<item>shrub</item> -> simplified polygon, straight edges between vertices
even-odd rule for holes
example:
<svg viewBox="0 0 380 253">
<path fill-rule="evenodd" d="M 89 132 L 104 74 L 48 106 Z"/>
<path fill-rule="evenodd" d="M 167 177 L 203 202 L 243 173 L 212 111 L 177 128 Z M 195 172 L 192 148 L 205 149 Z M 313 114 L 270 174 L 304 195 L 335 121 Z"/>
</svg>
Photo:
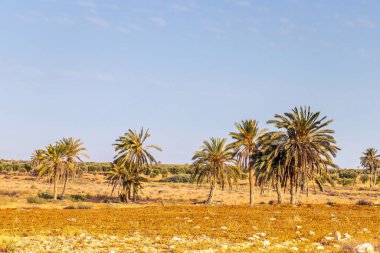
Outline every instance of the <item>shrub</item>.
<svg viewBox="0 0 380 253">
<path fill-rule="evenodd" d="M 339 174 L 339 178 L 342 179 L 356 179 L 358 175 L 358 173 L 354 170 L 341 170 L 337 173 Z"/>
<path fill-rule="evenodd" d="M 51 193 L 45 192 L 41 192 L 43 193 L 38 193 L 38 197 L 44 199 L 53 199 L 53 195 Z"/>
<path fill-rule="evenodd" d="M 161 172 L 162 178 L 166 178 L 168 175 L 168 170 L 166 169 L 162 169 Z"/>
<path fill-rule="evenodd" d="M 365 205 L 372 206 L 375 204 L 373 202 L 364 200 L 361 200 L 357 201 L 356 205 Z"/>
<path fill-rule="evenodd" d="M 161 172 L 157 169 L 153 169 L 150 173 L 150 178 L 154 178 L 158 176 L 160 173 Z"/>
<path fill-rule="evenodd" d="M 343 178 L 345 179 L 340 180 L 339 183 L 344 186 L 354 186 L 355 184 L 355 180 L 353 179 Z"/>
<path fill-rule="evenodd" d="M 365 174 L 361 175 L 359 179 L 363 184 L 368 182 L 369 180 L 369 176 Z"/>
<path fill-rule="evenodd" d="M 93 206 L 88 204 L 78 204 L 76 205 L 72 205 L 62 208 L 65 209 L 93 209 Z"/>
<path fill-rule="evenodd" d="M 73 201 L 86 201 L 88 199 L 87 195 L 77 194 L 72 194 L 74 195 L 70 195 L 69 198 L 70 199 Z"/>
<path fill-rule="evenodd" d="M 192 183 L 191 176 L 184 174 L 181 175 L 177 175 L 165 178 L 158 181 L 158 182 L 162 182 L 177 183 Z"/>
<path fill-rule="evenodd" d="M 27 198 L 27 203 L 32 204 L 42 204 L 46 202 L 46 200 L 37 196 L 31 196 Z"/>
</svg>

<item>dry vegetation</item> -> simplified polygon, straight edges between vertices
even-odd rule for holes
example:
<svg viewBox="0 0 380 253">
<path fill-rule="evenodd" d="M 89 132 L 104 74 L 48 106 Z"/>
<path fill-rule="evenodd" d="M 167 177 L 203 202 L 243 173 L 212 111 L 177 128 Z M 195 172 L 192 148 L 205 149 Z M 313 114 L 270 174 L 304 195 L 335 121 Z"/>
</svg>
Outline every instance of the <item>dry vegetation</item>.
<svg viewBox="0 0 380 253">
<path fill-rule="evenodd" d="M 356 245 L 368 242 L 380 248 L 380 210 L 379 203 L 380 191 L 362 186 L 350 187 L 339 186 L 335 189 L 330 188 L 323 193 L 311 193 L 309 197 L 301 196 L 302 205 L 298 207 L 272 205 L 266 204 L 275 198 L 275 193 L 266 191 L 260 196 L 256 196 L 256 203 L 267 203 L 248 207 L 248 186 L 245 181 L 231 191 L 217 191 L 215 198 L 216 206 L 193 206 L 193 202 L 202 200 L 207 196 L 208 186 L 197 186 L 193 184 L 184 184 L 149 182 L 144 185 L 144 195 L 137 203 L 128 205 L 116 202 L 117 198 L 109 199 L 110 190 L 103 174 L 93 174 L 87 173 L 69 184 L 67 196 L 73 195 L 82 196 L 86 200 L 71 198 L 61 201 L 44 200 L 40 203 L 29 204 L 27 199 L 45 192 L 52 192 L 52 186 L 45 181 L 22 173 L 9 173 L 0 175 L 0 251 L 13 252 L 74 252 L 124 252 L 128 251 L 151 252 L 159 251 L 176 252 L 203 250 L 207 252 L 219 251 L 246 252 L 316 252 L 353 252 Z M 354 205 L 360 200 L 372 201 L 375 206 L 364 206 Z M 65 210 L 67 209 L 91 209 L 89 210 Z M 345 239 L 345 232 L 351 237 Z M 331 206 L 327 202 L 336 204 Z"/>
</svg>

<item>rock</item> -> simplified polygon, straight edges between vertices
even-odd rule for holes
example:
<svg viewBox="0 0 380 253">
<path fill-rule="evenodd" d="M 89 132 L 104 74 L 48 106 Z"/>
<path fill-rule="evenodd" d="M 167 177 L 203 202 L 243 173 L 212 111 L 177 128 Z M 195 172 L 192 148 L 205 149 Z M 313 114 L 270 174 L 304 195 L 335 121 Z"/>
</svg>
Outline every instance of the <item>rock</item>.
<svg viewBox="0 0 380 253">
<path fill-rule="evenodd" d="M 302 229 L 302 226 L 297 225 L 296 228 L 297 230 Z"/>
<path fill-rule="evenodd" d="M 266 240 L 262 242 L 264 246 L 269 246 L 271 243 L 267 240 Z"/>
<path fill-rule="evenodd" d="M 228 245 L 226 244 L 222 244 L 221 247 L 223 249 L 227 249 L 228 247 Z"/>
<path fill-rule="evenodd" d="M 256 226 L 252 226 L 252 229 L 257 230 L 257 227 Z"/>
<path fill-rule="evenodd" d="M 313 231 L 309 231 L 308 235 L 309 233 L 309 236 L 314 236 L 315 234 L 315 232 Z"/>
<path fill-rule="evenodd" d="M 327 236 L 323 238 L 327 241 L 334 241 L 334 237 L 329 237 Z"/>
<path fill-rule="evenodd" d="M 376 252 L 374 250 L 374 246 L 372 244 L 368 243 L 364 243 L 364 244 L 359 245 L 355 247 L 355 252 L 358 253 L 372 253 Z"/>
<path fill-rule="evenodd" d="M 337 239 L 338 241 L 342 239 L 341 233 L 339 231 L 335 231 L 334 236 L 336 241 Z"/>
<path fill-rule="evenodd" d="M 193 227 L 195 229 L 199 229 L 201 227 L 198 225 Z"/>
<path fill-rule="evenodd" d="M 296 247 L 291 247 L 290 250 L 294 251 L 298 251 L 298 248 Z"/>
<path fill-rule="evenodd" d="M 351 236 L 347 233 L 345 233 L 344 236 L 345 239 L 351 239 Z"/>
<path fill-rule="evenodd" d="M 274 217 L 270 218 L 271 221 L 275 221 L 276 219 L 277 218 L 272 218 Z"/>
<path fill-rule="evenodd" d="M 324 247 L 321 245 L 320 245 L 315 248 L 318 250 L 324 250 Z"/>
<path fill-rule="evenodd" d="M 260 232 L 262 233 L 257 233 L 258 236 L 265 237 L 266 235 L 266 233 Z"/>
<path fill-rule="evenodd" d="M 228 228 L 224 226 L 222 226 L 221 229 L 223 230 L 227 230 Z"/>
<path fill-rule="evenodd" d="M 174 241 L 181 241 L 182 239 L 178 237 L 174 236 L 173 236 L 171 240 Z"/>
</svg>

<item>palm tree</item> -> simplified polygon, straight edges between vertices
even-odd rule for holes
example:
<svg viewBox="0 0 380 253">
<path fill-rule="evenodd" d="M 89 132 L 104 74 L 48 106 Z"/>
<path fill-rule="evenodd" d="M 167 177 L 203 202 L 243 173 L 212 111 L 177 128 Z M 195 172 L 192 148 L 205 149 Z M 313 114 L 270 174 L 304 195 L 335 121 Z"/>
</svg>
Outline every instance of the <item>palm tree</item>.
<svg viewBox="0 0 380 253">
<path fill-rule="evenodd" d="M 362 166 L 369 170 L 370 174 L 370 187 L 376 186 L 377 168 L 380 168 L 380 154 L 378 154 L 376 149 L 374 148 L 368 148 L 363 154 L 361 158 L 360 158 Z"/>
<path fill-rule="evenodd" d="M 244 120 L 239 123 L 235 123 L 235 126 L 238 132 L 230 132 L 230 135 L 234 141 L 234 142 L 229 145 L 234 148 L 237 159 L 240 165 L 244 170 L 244 171 L 249 173 L 250 202 L 251 207 L 253 204 L 253 162 L 252 158 L 254 154 L 258 151 L 258 145 L 257 140 L 267 131 L 264 129 L 259 131 L 258 122 L 254 120 Z"/>
<path fill-rule="evenodd" d="M 65 160 L 65 156 L 66 152 L 65 147 L 61 144 L 57 143 L 56 145 L 50 145 L 46 147 L 46 150 L 43 150 L 39 164 L 35 169 L 39 172 L 39 176 L 46 176 L 50 182 L 53 182 L 54 186 L 54 190 L 53 199 L 57 201 L 57 190 L 58 180 L 62 177 L 62 173 L 67 164 Z"/>
<path fill-rule="evenodd" d="M 36 168 L 39 164 L 40 165 L 43 159 L 44 150 L 42 149 L 38 149 L 32 154 L 31 159 L 31 166 L 32 168 Z"/>
<path fill-rule="evenodd" d="M 200 151 L 196 151 L 192 159 L 194 161 L 192 165 L 194 169 L 192 179 L 196 181 L 198 185 L 205 181 L 210 183 L 210 191 L 207 200 L 203 203 L 207 204 L 211 204 L 212 202 L 217 184 L 220 184 L 221 188 L 224 189 L 226 182 L 231 188 L 233 181 L 236 182 L 240 176 L 240 173 L 238 168 L 236 159 L 234 157 L 234 151 L 230 146 L 226 146 L 226 138 L 211 138 L 210 141 L 204 141 Z"/>
<path fill-rule="evenodd" d="M 64 182 L 63 188 L 61 196 L 62 200 L 64 198 L 68 179 L 73 177 L 78 173 L 78 169 L 79 169 L 78 163 L 82 163 L 83 161 L 81 157 L 83 156 L 84 157 L 89 158 L 88 154 L 87 154 L 83 152 L 87 150 L 86 149 L 80 139 L 76 139 L 69 137 L 71 138 L 63 138 L 60 142 L 59 140 L 59 144 L 64 146 L 65 152 L 65 158 L 67 163 L 66 166 L 63 171 L 62 178 Z"/>
<path fill-rule="evenodd" d="M 266 185 L 269 184 L 276 190 L 277 196 L 277 203 L 281 204 L 283 200 L 283 196 L 282 192 L 285 184 L 284 182 L 286 177 L 288 167 L 284 164 L 286 159 L 285 158 L 286 153 L 280 148 L 282 143 L 282 139 L 275 139 L 274 132 L 270 132 L 261 136 L 259 139 L 260 150 L 253 155 L 252 158 L 254 164 L 255 170 L 256 184 L 260 186 L 262 191 Z"/>
<path fill-rule="evenodd" d="M 157 161 L 149 151 L 151 149 L 162 151 L 160 147 L 153 145 L 144 146 L 145 141 L 150 137 L 149 129 L 145 131 L 142 127 L 139 133 L 130 129 L 129 129 L 127 133 L 117 139 L 115 145 L 114 143 L 116 154 L 114 163 L 120 166 L 126 166 L 137 179 L 144 167 L 148 168 L 152 166 L 152 164 L 157 164 Z M 133 197 L 133 201 L 136 201 L 137 195 L 137 191 L 132 189 Z M 138 187 L 138 185 L 132 184 L 131 188 Z"/>
<path fill-rule="evenodd" d="M 128 166 L 120 166 L 113 163 L 111 169 L 107 173 L 107 179 L 112 186 L 112 190 L 111 195 L 112 197 L 114 190 L 118 190 L 119 197 L 121 201 L 128 203 L 131 197 L 131 191 L 134 190 L 136 195 L 142 188 L 141 181 L 142 183 L 142 177 L 138 176 L 136 177 L 134 173 L 129 170 Z"/>
<path fill-rule="evenodd" d="M 292 112 L 281 115 L 276 114 L 275 117 L 277 119 L 268 121 L 269 124 L 272 124 L 279 129 L 283 129 L 283 131 L 279 131 L 273 134 L 273 138 L 281 140 L 280 144 L 275 148 L 277 153 L 283 151 L 285 158 L 284 166 L 286 167 L 285 184 L 288 180 L 290 184 L 291 204 L 296 204 L 300 187 L 301 188 L 308 190 L 309 180 L 313 180 L 316 176 L 321 174 L 326 171 L 328 167 L 337 167 L 332 160 L 340 149 L 335 144 L 336 142 L 333 136 L 334 131 L 326 128 L 333 120 L 326 121 L 326 117 L 320 118 L 320 112 L 313 113 L 309 107 L 301 107 L 299 108 L 294 108 Z"/>
</svg>

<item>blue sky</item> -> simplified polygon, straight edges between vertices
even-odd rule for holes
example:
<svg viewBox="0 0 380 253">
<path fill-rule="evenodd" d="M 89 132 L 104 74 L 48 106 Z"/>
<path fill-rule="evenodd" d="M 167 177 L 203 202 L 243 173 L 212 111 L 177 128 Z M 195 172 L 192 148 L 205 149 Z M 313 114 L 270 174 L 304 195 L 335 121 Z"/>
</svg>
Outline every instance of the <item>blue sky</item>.
<svg viewBox="0 0 380 253">
<path fill-rule="evenodd" d="M 142 126 L 151 128 L 151 143 L 160 145 L 165 151 L 155 155 L 164 163 L 189 163 L 194 151 L 209 137 L 224 137 L 234 129 L 234 122 L 250 118 L 257 119 L 262 127 L 276 113 L 284 113 L 295 106 L 308 105 L 335 120 L 331 126 L 335 131 L 338 144 L 342 149 L 335 161 L 343 167 L 357 167 L 362 150 L 368 147 L 380 148 L 380 99 L 380 1 L 371 0 L 339 1 L 309 1 L 295 0 L 273 1 L 225 0 L 212 1 L 200 0 L 133 0 L 129 1 L 93 0 L 0 0 L 0 74 L 1 106 L 0 159 L 28 159 L 33 151 L 66 136 L 81 138 L 85 143 L 93 161 L 110 161 L 114 153 L 112 145 L 115 139 L 129 128 L 138 129 Z"/>
</svg>

